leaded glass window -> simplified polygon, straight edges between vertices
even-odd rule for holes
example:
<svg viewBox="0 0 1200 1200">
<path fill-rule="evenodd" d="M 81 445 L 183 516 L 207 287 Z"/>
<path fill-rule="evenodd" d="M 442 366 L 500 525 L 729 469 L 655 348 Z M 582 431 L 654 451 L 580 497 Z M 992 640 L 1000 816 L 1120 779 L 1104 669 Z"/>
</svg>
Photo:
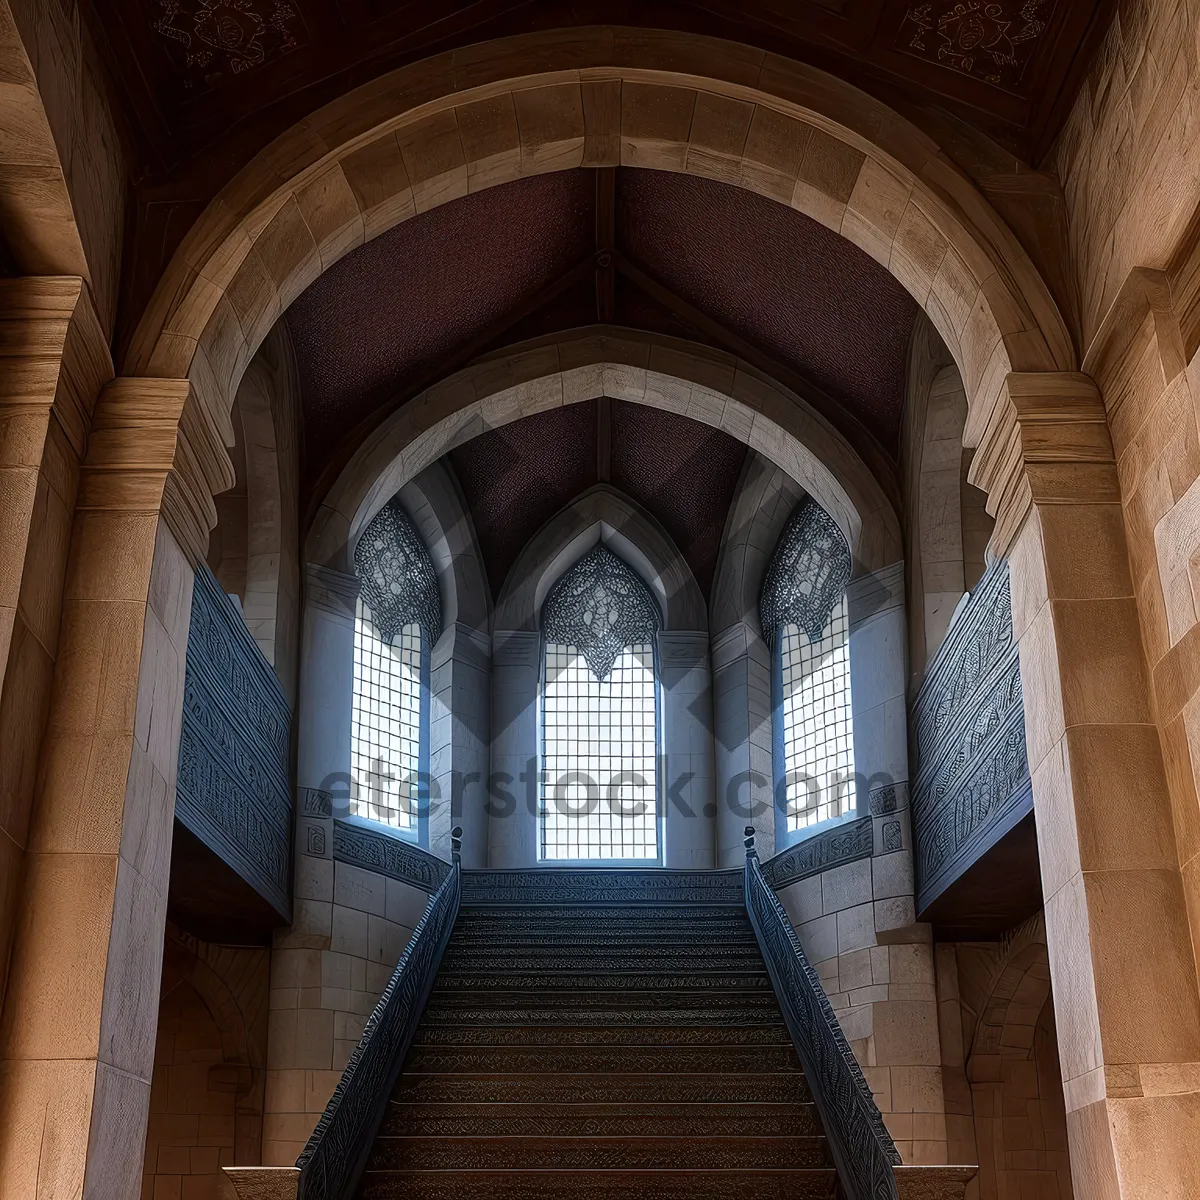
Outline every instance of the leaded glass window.
<svg viewBox="0 0 1200 1200">
<path fill-rule="evenodd" d="M 810 826 L 851 815 L 855 802 L 852 704 L 849 653 L 849 623 L 846 589 L 851 569 L 849 550 L 839 528 L 810 497 L 798 506 L 785 528 L 765 580 L 760 605 L 761 625 L 774 657 L 776 794 L 785 835 L 797 835 Z"/>
<path fill-rule="evenodd" d="M 355 624 L 351 760 L 352 780 L 350 810 L 354 815 L 382 822 L 411 835 L 418 835 L 422 798 L 427 794 L 429 650 L 441 629 L 441 609 L 435 573 L 425 547 L 395 497 L 369 523 L 355 550 L 355 565 L 360 587 Z"/>
<path fill-rule="evenodd" d="M 543 755 L 541 778 L 540 858 L 550 861 L 579 860 L 658 861 L 659 833 L 657 762 L 658 724 L 655 642 L 660 622 L 657 606 L 642 580 L 618 557 L 601 544 L 558 580 L 541 609 L 544 646 L 541 704 Z"/>
</svg>

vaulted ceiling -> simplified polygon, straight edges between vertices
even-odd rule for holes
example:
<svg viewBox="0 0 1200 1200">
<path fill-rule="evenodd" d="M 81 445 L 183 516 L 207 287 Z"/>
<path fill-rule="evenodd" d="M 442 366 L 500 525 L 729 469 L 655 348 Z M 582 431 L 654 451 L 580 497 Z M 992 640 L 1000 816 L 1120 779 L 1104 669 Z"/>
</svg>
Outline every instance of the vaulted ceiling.
<svg viewBox="0 0 1200 1200">
<path fill-rule="evenodd" d="M 747 359 L 805 397 L 864 451 L 894 454 L 903 400 L 907 345 L 917 310 L 906 290 L 868 255 L 803 214 L 744 190 L 696 177 L 644 170 L 577 170 L 527 178 L 454 201 L 403 223 L 337 262 L 292 305 L 286 315 L 300 370 L 305 419 L 307 480 L 317 490 L 377 422 L 398 404 L 479 355 L 520 341 L 597 323 L 622 325 L 697 340 Z"/>
<path fill-rule="evenodd" d="M 122 324 L 128 330 L 180 239 L 218 189 L 275 136 L 322 105 L 390 70 L 431 56 L 505 36 L 603 25 L 668 30 L 724 38 L 800 61 L 837 74 L 911 116 L 933 108 L 975 126 L 1027 161 L 1038 161 L 1067 112 L 1113 5 L 1109 0 L 690 0 L 84 0 L 80 7 L 110 61 L 136 143 L 137 206 L 129 247 Z"/>
<path fill-rule="evenodd" d="M 661 524 L 689 565 L 705 597 L 709 594 L 724 526 L 747 452 L 746 447 L 725 433 L 679 415 L 651 407 L 603 398 L 539 413 L 481 435 L 452 450 L 448 456 L 470 509 L 493 598 L 498 594 L 518 554 L 533 534 L 574 498 L 598 483 L 608 483 L 631 498 Z"/>
</svg>

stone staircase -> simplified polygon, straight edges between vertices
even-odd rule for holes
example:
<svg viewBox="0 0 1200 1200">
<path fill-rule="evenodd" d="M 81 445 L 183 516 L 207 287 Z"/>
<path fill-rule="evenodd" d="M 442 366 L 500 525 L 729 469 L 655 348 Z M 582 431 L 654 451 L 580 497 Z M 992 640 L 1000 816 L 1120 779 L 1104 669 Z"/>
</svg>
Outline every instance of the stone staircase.
<svg viewBox="0 0 1200 1200">
<path fill-rule="evenodd" d="M 694 891 L 675 904 L 670 889 L 574 903 L 546 901 L 545 892 L 464 884 L 463 904 L 425 1012 L 358 1188 L 363 1200 L 435 1200 L 653 1197 L 701 1200 L 708 1197 L 807 1198 L 839 1195 L 826 1141 L 733 878 L 698 904 Z"/>
</svg>

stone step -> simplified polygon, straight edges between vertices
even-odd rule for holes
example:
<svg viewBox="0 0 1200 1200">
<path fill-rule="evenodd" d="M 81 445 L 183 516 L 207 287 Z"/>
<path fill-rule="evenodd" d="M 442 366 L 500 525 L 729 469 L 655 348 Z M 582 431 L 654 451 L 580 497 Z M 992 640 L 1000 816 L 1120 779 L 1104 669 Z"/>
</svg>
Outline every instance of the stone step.
<svg viewBox="0 0 1200 1200">
<path fill-rule="evenodd" d="M 412 1047 L 405 1061 L 405 1072 L 428 1074 L 537 1074 L 617 1072 L 627 1074 L 713 1073 L 762 1075 L 778 1072 L 799 1072 L 801 1068 L 792 1045 L 756 1046 L 645 1046 L 442 1046 L 426 1045 Z"/>
<path fill-rule="evenodd" d="M 807 1103 L 812 1099 L 802 1071 L 781 1071 L 766 1075 L 697 1073 L 638 1074 L 617 1073 L 532 1075 L 528 1074 L 420 1074 L 404 1070 L 392 1096 L 397 1103 L 444 1103 L 627 1104 L 663 1103 L 674 1104 L 780 1104 Z"/>
<path fill-rule="evenodd" d="M 555 1137 L 533 1136 L 491 1137 L 444 1137 L 378 1136 L 367 1165 L 370 1171 L 513 1170 L 676 1170 L 825 1168 L 829 1163 L 825 1139 L 819 1136 L 749 1137 L 664 1137 L 651 1135 L 628 1137 Z"/>
<path fill-rule="evenodd" d="M 751 972 L 762 970 L 762 959 L 757 949 L 735 950 L 702 949 L 671 953 L 660 948 L 586 947 L 553 947 L 534 951 L 465 949 L 453 945 L 443 956 L 442 967 L 449 974 L 480 973 L 489 971 L 518 972 L 601 970 L 627 972 L 645 971 L 674 972 L 691 975 L 717 970 Z"/>
<path fill-rule="evenodd" d="M 496 904 L 476 907 L 464 900 L 455 929 L 489 925 L 498 926 L 522 923 L 537 927 L 568 923 L 592 926 L 608 924 L 620 928 L 645 927 L 653 925 L 672 927 L 681 925 L 694 926 L 725 924 L 744 928 L 750 924 L 744 905 L 726 905 L 720 904 L 681 906 L 630 905 L 562 905 L 540 906 Z"/>
<path fill-rule="evenodd" d="M 832 1168 L 810 1170 L 616 1171 L 460 1171 L 393 1173 L 365 1172 L 360 1189 L 361 1200 L 565 1200 L 835 1200 L 838 1182 Z"/>
<path fill-rule="evenodd" d="M 510 1023 L 519 1020 L 565 1021 L 579 1024 L 581 1014 L 593 1014 L 596 1022 L 616 1024 L 659 1023 L 687 1012 L 687 1023 L 729 1024 L 746 1020 L 781 1019 L 778 1001 L 770 988 L 696 992 L 688 993 L 570 989 L 534 991 L 508 990 L 498 994 L 495 988 L 439 992 L 436 987 L 422 1019 L 439 1021 L 449 1019 L 452 1013 L 487 1011 L 505 1012 Z"/>
<path fill-rule="evenodd" d="M 650 971 L 599 971 L 575 970 L 502 972 L 498 969 L 488 973 L 461 973 L 439 970 L 433 995 L 464 991 L 536 991 L 560 989 L 580 989 L 604 991 L 700 991 L 739 989 L 770 990 L 770 983 L 764 967 L 756 972 L 719 971 L 691 972 L 687 974 L 658 973 Z"/>
<path fill-rule="evenodd" d="M 780 1019 L 776 1023 L 739 1026 L 686 1025 L 678 1024 L 600 1026 L 532 1025 L 522 1022 L 507 1024 L 493 1018 L 467 1023 L 422 1022 L 414 1037 L 413 1046 L 633 1046 L 771 1046 L 790 1045 L 790 1035 Z"/>
<path fill-rule="evenodd" d="M 696 948 L 698 944 L 696 934 L 689 930 L 656 932 L 649 930 L 626 933 L 608 932 L 591 932 L 583 930 L 548 931 L 542 936 L 535 930 L 521 931 L 520 936 L 484 930 L 459 933 L 456 929 L 448 948 L 479 948 L 490 950 L 512 949 L 517 954 L 551 947 L 588 948 L 598 951 L 613 947 L 679 950 Z M 719 948 L 758 950 L 758 944 L 752 932 L 733 930 L 721 932 L 701 943 Z"/>
<path fill-rule="evenodd" d="M 642 1136 L 649 1127 L 662 1137 L 753 1136 L 821 1136 L 822 1130 L 812 1103 L 778 1104 L 611 1104 L 561 1104 L 547 1105 L 515 1103 L 411 1104 L 392 1101 L 379 1134 L 433 1137 L 454 1136 L 507 1136 L 511 1135 L 577 1137 Z"/>
</svg>

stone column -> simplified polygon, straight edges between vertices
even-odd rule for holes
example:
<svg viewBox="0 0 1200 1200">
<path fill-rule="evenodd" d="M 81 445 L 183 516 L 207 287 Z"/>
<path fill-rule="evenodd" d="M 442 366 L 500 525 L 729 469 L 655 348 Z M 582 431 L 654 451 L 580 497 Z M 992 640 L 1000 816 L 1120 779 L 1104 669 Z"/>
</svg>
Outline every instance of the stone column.
<svg viewBox="0 0 1200 1200">
<path fill-rule="evenodd" d="M 540 634 L 534 632 L 496 631 L 493 636 L 492 673 L 492 731 L 489 818 L 488 866 L 495 868 L 536 866 L 537 859 L 537 783 L 528 779 L 531 762 L 536 772 L 538 756 L 537 699 L 541 651 Z"/>
<path fill-rule="evenodd" d="M 297 786 L 302 796 L 310 792 L 320 792 L 329 801 L 320 805 L 326 818 L 332 816 L 331 804 L 336 793 L 340 815 L 346 816 L 351 758 L 354 628 L 358 583 L 356 576 L 309 563 L 306 568 L 305 605 L 302 633 L 297 708 Z"/>
<path fill-rule="evenodd" d="M 899 562 L 852 580 L 847 589 L 855 772 L 864 780 L 866 790 L 858 795 L 858 816 L 872 815 L 876 820 L 876 854 L 897 850 L 902 839 L 908 865 L 903 869 L 911 891 L 913 873 L 907 809 L 908 777 L 907 743 L 904 564 Z M 899 821 L 902 832 L 888 834 L 898 844 L 886 846 L 883 825 Z"/>
<path fill-rule="evenodd" d="M 436 790 L 430 816 L 429 847 L 431 852 L 448 861 L 450 854 L 450 830 L 457 824 L 463 829 L 461 864 L 467 869 L 487 866 L 489 832 L 486 785 L 489 766 L 488 730 L 490 678 L 489 638 L 485 633 L 458 622 L 445 630 L 432 651 L 431 671 L 430 771 Z"/>
<path fill-rule="evenodd" d="M 37 756 L 48 710 L 58 644 L 61 600 L 80 465 L 95 398 L 112 373 L 106 342 L 83 280 L 77 277 L 0 279 L 0 746 L 0 907 L 0 1001 L 2 1005 L 37 769 Z"/>
<path fill-rule="evenodd" d="M 216 515 L 211 495 L 233 484 L 231 467 L 212 418 L 191 399 L 187 380 L 119 379 L 105 387 L 97 404 L 79 486 L 47 730 L 43 741 L 9 986 L 0 1033 L 0 1197 L 125 1197 L 138 1195 L 154 1053 L 192 574 Z"/>
<path fill-rule="evenodd" d="M 1162 755 L 1153 715 L 1125 539 L 1118 480 L 1104 404 L 1091 378 L 1075 373 L 1011 374 L 995 410 L 966 433 L 979 444 L 970 477 L 989 494 L 988 508 L 998 519 L 991 553 L 1010 555 L 1014 634 L 1018 638 L 1054 1000 L 1075 1192 L 1092 1200 L 1179 1200 L 1200 1194 L 1200 1002 Z"/>
<path fill-rule="evenodd" d="M 705 632 L 662 631 L 658 640 L 660 679 L 663 778 L 659 782 L 664 809 L 664 866 L 671 868 L 712 869 L 715 861 L 716 808 L 714 799 L 713 726 L 711 677 L 708 654 L 708 636 Z"/>
<path fill-rule="evenodd" d="M 770 652 L 764 641 L 748 623 L 742 620 L 712 637 L 712 653 L 715 768 L 716 840 L 715 866 L 719 868 L 738 867 L 744 862 L 743 830 L 748 823 L 755 827 L 759 856 L 765 861 L 774 855 L 776 842 L 772 766 L 772 701 Z"/>
</svg>

